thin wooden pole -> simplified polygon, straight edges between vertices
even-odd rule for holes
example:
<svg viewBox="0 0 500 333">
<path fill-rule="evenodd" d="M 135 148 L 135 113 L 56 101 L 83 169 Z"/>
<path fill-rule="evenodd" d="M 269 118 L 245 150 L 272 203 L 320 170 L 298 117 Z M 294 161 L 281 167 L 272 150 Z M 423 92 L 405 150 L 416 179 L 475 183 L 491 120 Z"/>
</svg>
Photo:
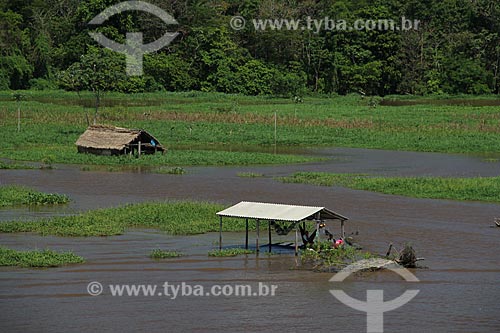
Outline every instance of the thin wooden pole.
<svg viewBox="0 0 500 333">
<path fill-rule="evenodd" d="M 141 154 L 141 141 L 139 141 L 138 144 L 138 155 L 140 158 Z"/>
<path fill-rule="evenodd" d="M 219 227 L 219 250 L 223 249 L 222 248 L 222 216 L 220 216 Z"/>
<path fill-rule="evenodd" d="M 259 242 L 260 226 L 260 222 L 257 218 L 256 223 L 256 251 L 258 254 L 259 250 Z"/>
<path fill-rule="evenodd" d="M 249 225 L 248 218 L 246 218 L 246 228 L 245 245 L 245 249 L 247 249 L 248 251 L 249 243 Z"/>
<path fill-rule="evenodd" d="M 17 131 L 20 132 L 21 122 L 21 115 L 20 104 L 18 101 L 17 117 L 18 122 L 17 125 Z"/>
<path fill-rule="evenodd" d="M 272 238 L 271 231 L 271 221 L 269 221 L 268 230 L 268 240 L 269 238 L 268 252 L 271 253 L 272 249 L 272 240 L 271 236 Z"/>
<path fill-rule="evenodd" d="M 275 110 L 274 117 L 274 152 L 276 155 L 277 145 L 277 113 Z"/>
<path fill-rule="evenodd" d="M 341 221 L 341 235 L 343 236 L 341 236 L 344 240 L 345 236 L 345 231 L 344 222 L 346 221 L 342 220 Z"/>
</svg>

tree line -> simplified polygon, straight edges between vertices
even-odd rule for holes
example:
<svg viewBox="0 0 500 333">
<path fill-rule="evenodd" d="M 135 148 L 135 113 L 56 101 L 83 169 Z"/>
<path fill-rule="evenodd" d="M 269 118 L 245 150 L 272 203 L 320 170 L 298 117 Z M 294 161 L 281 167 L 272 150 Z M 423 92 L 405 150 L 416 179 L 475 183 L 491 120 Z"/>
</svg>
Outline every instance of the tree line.
<svg viewBox="0 0 500 333">
<path fill-rule="evenodd" d="M 99 27 L 88 25 L 89 21 L 106 8 L 121 1 L 104 0 L 0 0 L 0 89 L 53 89 L 136 92 L 165 90 L 172 91 L 200 90 L 258 95 L 298 96 L 310 93 L 327 94 L 360 93 L 370 95 L 405 94 L 498 94 L 500 86 L 500 2 L 496 0 L 289 0 L 148 0 L 173 16 L 179 24 L 168 27 L 158 18 L 148 13 L 129 11 L 115 15 Z M 403 17 L 420 20 L 418 30 L 388 31 L 284 30 L 257 31 L 251 23 L 253 19 L 304 19 L 309 17 L 321 19 L 326 17 L 351 23 L 358 19 L 392 19 L 397 22 Z M 112 40 L 123 43 L 127 32 L 143 32 L 145 43 L 154 41 L 168 31 L 179 31 L 179 35 L 168 47 L 144 57 L 144 76 L 132 77 L 125 76 L 125 56 L 101 47 L 89 36 L 88 31 L 100 31 Z M 234 15 L 248 19 L 244 29 L 233 31 L 229 22 Z"/>
</svg>

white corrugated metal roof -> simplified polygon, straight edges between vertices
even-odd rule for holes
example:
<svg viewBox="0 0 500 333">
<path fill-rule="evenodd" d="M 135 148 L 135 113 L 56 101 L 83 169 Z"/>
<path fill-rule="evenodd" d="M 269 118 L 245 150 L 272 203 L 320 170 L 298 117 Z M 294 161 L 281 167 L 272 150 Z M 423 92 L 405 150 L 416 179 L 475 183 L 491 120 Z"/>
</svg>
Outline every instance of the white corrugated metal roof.
<svg viewBox="0 0 500 333">
<path fill-rule="evenodd" d="M 243 201 L 216 214 L 220 216 L 257 219 L 268 220 L 287 221 L 298 222 L 315 216 L 315 214 L 320 213 L 321 219 L 334 219 L 347 220 L 347 218 L 324 207 L 304 206 L 280 204 L 251 202 Z"/>
</svg>

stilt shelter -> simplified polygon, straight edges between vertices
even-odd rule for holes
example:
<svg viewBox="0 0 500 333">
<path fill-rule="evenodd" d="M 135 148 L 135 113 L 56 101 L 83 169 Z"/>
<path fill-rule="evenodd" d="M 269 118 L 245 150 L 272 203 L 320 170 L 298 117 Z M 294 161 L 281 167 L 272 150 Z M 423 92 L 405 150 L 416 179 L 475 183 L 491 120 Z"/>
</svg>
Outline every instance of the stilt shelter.
<svg viewBox="0 0 500 333">
<path fill-rule="evenodd" d="M 295 230 L 295 253 L 297 256 L 298 250 L 298 229 L 300 223 L 312 222 L 316 224 L 316 231 L 319 232 L 320 224 L 327 220 L 336 220 L 340 222 L 340 233 L 341 237 L 345 237 L 345 232 L 344 223 L 348 218 L 331 210 L 324 207 L 306 206 L 241 201 L 241 202 L 217 213 L 220 220 L 219 233 L 219 249 L 222 249 L 222 231 L 223 217 L 238 218 L 246 219 L 245 249 L 248 249 L 249 227 L 249 219 L 256 219 L 256 248 L 259 252 L 260 221 L 267 221 L 268 227 L 269 253 L 272 249 L 271 232 L 271 228 L 278 222 L 285 222 L 289 225 L 285 228 L 289 231 Z"/>
</svg>

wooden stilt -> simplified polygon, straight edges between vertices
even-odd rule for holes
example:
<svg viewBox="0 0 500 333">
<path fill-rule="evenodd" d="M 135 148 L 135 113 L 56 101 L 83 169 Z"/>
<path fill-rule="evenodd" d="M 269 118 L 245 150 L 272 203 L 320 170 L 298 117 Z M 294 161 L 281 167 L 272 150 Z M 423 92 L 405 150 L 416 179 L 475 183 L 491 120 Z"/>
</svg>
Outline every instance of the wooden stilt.
<svg viewBox="0 0 500 333">
<path fill-rule="evenodd" d="M 317 224 L 317 232 L 316 237 L 318 244 L 319 244 L 321 240 L 320 237 L 320 232 L 321 218 L 321 214 L 319 211 L 316 216 Z"/>
<path fill-rule="evenodd" d="M 269 238 L 268 252 L 271 253 L 272 249 L 272 240 L 271 236 L 272 238 L 271 231 L 271 221 L 269 221 L 268 230 L 268 240 Z"/>
<path fill-rule="evenodd" d="M 298 256 L 298 225 L 296 225 L 295 228 L 295 256 Z"/>
<path fill-rule="evenodd" d="M 249 225 L 248 218 L 246 218 L 246 225 L 245 230 L 246 228 L 245 243 L 245 249 L 249 250 L 248 249 L 249 245 Z"/>
<path fill-rule="evenodd" d="M 256 251 L 258 254 L 259 250 L 259 242 L 260 226 L 260 222 L 257 218 L 256 223 Z"/>
<path fill-rule="evenodd" d="M 316 232 L 315 230 L 316 234 L 315 241 L 316 242 L 319 244 L 320 240 L 320 232 L 319 227 L 320 223 L 317 219 L 316 221 Z"/>
</svg>

